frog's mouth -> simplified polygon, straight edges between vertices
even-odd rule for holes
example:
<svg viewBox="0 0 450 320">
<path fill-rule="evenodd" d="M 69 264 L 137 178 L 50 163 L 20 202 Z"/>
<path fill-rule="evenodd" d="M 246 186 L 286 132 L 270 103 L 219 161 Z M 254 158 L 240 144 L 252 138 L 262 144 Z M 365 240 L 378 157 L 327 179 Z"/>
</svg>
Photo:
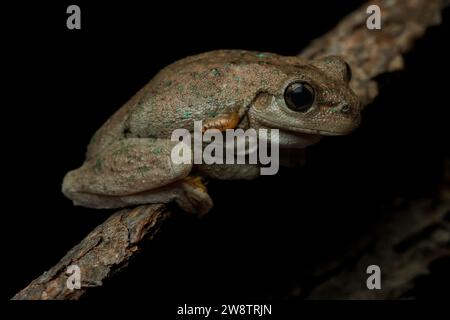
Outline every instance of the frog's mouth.
<svg viewBox="0 0 450 320">
<path fill-rule="evenodd" d="M 279 144 L 280 148 L 304 148 L 317 143 L 324 137 L 321 135 L 309 134 L 294 132 L 280 130 L 279 135 Z"/>
<path fill-rule="evenodd" d="M 314 144 L 320 141 L 324 136 L 319 134 L 308 133 L 291 130 L 280 129 L 278 124 L 273 124 L 269 121 L 261 121 L 261 119 L 256 119 L 256 124 L 255 122 L 250 125 L 250 121 L 247 116 L 242 119 L 240 124 L 242 128 L 247 128 L 251 127 L 257 131 L 260 129 L 264 129 L 269 130 L 277 129 L 279 133 L 278 140 L 278 144 L 280 148 L 292 148 L 301 149 Z M 270 139 L 271 133 L 269 133 L 269 141 Z"/>
<path fill-rule="evenodd" d="M 323 137 L 322 135 L 310 134 L 283 130 L 279 129 L 278 142 L 280 148 L 282 149 L 286 148 L 287 149 L 291 148 L 298 149 L 302 149 L 315 144 L 319 142 Z M 276 128 L 264 127 L 260 127 L 260 129 L 278 129 Z"/>
<path fill-rule="evenodd" d="M 273 125 L 266 125 L 261 122 L 258 122 L 258 125 L 253 128 L 257 130 L 262 129 L 270 130 L 277 129 L 279 134 L 278 137 L 278 143 L 280 148 L 292 148 L 301 149 L 317 143 L 322 139 L 324 135 L 319 134 L 307 133 L 289 130 L 279 129 L 279 126 Z M 272 132 L 268 135 L 271 136 Z"/>
<path fill-rule="evenodd" d="M 338 128 L 341 130 L 331 131 L 323 130 L 319 129 L 307 128 L 306 125 L 301 127 L 297 127 L 291 124 L 286 124 L 286 126 L 282 129 L 283 123 L 277 122 L 269 119 L 257 112 L 252 112 L 252 116 L 256 123 L 252 124 L 259 128 L 276 129 L 296 135 L 301 136 L 337 136 L 346 135 L 352 132 L 357 128 L 359 121 L 355 121 L 356 125 L 351 125 L 353 126 Z"/>
</svg>

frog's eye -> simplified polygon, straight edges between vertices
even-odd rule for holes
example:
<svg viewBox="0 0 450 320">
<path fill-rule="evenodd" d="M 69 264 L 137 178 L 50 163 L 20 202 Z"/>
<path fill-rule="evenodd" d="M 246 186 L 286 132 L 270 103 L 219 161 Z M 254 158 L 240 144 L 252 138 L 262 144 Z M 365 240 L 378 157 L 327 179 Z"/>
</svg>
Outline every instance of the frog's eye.
<svg viewBox="0 0 450 320">
<path fill-rule="evenodd" d="M 289 85 L 285 90 L 284 97 L 286 104 L 291 110 L 299 112 L 305 112 L 310 109 L 313 104 L 314 100 L 314 92 L 312 88 L 308 84 L 300 82 L 296 82 Z"/>
</svg>

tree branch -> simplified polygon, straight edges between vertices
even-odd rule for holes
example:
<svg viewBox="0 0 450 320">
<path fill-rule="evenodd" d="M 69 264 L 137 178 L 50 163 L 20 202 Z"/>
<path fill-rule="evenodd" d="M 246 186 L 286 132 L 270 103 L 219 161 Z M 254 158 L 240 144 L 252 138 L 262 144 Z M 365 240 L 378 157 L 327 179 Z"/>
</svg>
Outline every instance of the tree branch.
<svg viewBox="0 0 450 320">
<path fill-rule="evenodd" d="M 331 54 L 341 55 L 350 63 L 353 73 L 352 86 L 360 97 L 364 105 L 369 104 L 378 93 L 376 77 L 384 73 L 404 68 L 402 55 L 412 47 L 414 40 L 423 35 L 427 27 L 440 23 L 441 11 L 448 2 L 437 0 L 398 0 L 382 1 L 370 1 L 380 6 L 382 18 L 382 30 L 370 30 L 366 28 L 367 4 L 345 18 L 332 30 L 322 37 L 314 41 L 300 54 L 305 58 L 314 58 Z M 170 216 L 170 212 L 165 205 L 147 205 L 118 211 L 94 230 L 53 267 L 32 282 L 25 288 L 15 295 L 12 299 L 79 299 L 89 288 L 101 286 L 104 280 L 126 267 L 129 261 L 138 251 L 142 242 L 152 238 L 158 231 L 162 223 Z M 390 225 L 395 232 L 387 232 L 385 237 L 372 244 L 376 248 L 375 253 L 380 253 L 380 248 L 393 247 L 399 244 L 398 234 L 404 234 L 401 238 L 405 240 L 431 225 L 439 225 L 439 232 L 425 235 L 426 247 L 409 247 L 400 255 L 392 259 L 400 258 L 402 268 L 392 262 L 387 268 L 397 268 L 391 273 L 398 275 L 404 272 L 410 272 L 401 284 L 412 281 L 413 276 L 425 271 L 430 258 L 448 254 L 442 247 L 448 237 L 448 224 L 442 223 L 446 207 L 440 207 L 430 216 L 416 215 L 417 220 L 411 220 L 411 216 L 407 214 L 402 215 L 395 221 L 386 219 L 380 229 Z M 322 275 L 332 274 L 310 291 L 312 298 L 330 298 L 322 292 L 336 291 L 336 297 L 365 297 L 356 289 L 356 279 L 352 280 L 342 267 L 350 257 L 345 257 L 317 271 Z M 74 263 L 80 267 L 82 276 L 82 287 L 78 290 L 69 290 L 66 285 L 67 277 L 66 268 Z M 401 291 L 395 281 L 401 279 L 393 277 L 390 282 L 393 289 L 385 297 L 398 297 Z M 410 257 L 426 253 L 422 264 L 411 264 Z M 372 256 L 363 254 L 356 263 L 368 261 L 374 256 L 372 252 Z M 363 252 L 364 248 L 360 248 L 357 252 Z M 346 286 L 351 281 L 354 285 Z"/>
<path fill-rule="evenodd" d="M 378 89 L 375 79 L 381 74 L 403 69 L 404 65 L 402 55 L 411 49 L 416 39 L 424 35 L 427 28 L 441 23 L 441 12 L 448 2 L 443 0 L 431 0 L 427 1 L 415 0 L 374 0 L 365 4 L 346 17 L 333 29 L 321 37 L 315 40 L 304 50 L 299 54 L 303 57 L 312 59 L 328 55 L 340 55 L 349 63 L 352 69 L 353 77 L 350 85 L 360 98 L 363 106 L 369 104 L 378 94 Z M 366 21 L 369 15 L 366 11 L 367 7 L 373 4 L 380 6 L 382 24 L 380 30 L 369 30 L 366 25 Z"/>
<path fill-rule="evenodd" d="M 77 299 L 81 297 L 89 288 L 101 286 L 104 280 L 126 267 L 130 259 L 139 252 L 142 241 L 152 239 L 159 230 L 163 222 L 171 215 L 166 205 L 156 204 L 121 210 L 114 214 L 84 238 L 78 245 L 73 248 L 52 268 L 33 281 L 25 288 L 15 295 L 13 299 L 20 300 Z M 66 284 L 68 277 L 66 270 L 69 265 L 79 265 L 82 277 L 81 289 L 69 290 Z"/>
</svg>

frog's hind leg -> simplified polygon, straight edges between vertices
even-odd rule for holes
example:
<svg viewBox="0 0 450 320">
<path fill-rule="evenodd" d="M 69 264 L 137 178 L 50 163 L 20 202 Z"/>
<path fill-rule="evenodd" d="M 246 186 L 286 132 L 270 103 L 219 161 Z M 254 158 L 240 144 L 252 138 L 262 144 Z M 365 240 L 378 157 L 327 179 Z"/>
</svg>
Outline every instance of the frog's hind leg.
<svg viewBox="0 0 450 320">
<path fill-rule="evenodd" d="M 192 169 L 192 164 L 175 164 L 171 158 L 171 152 L 176 143 L 169 140 L 159 139 L 130 138 L 117 141 L 106 148 L 100 153 L 87 161 L 79 168 L 68 173 L 64 179 L 62 188 L 64 195 L 73 200 L 73 204 L 96 208 L 116 208 L 149 203 L 167 203 L 175 200 L 184 210 L 194 213 L 203 213 L 211 207 L 204 198 L 198 198 L 198 190 L 188 188 L 184 179 L 188 176 Z"/>
</svg>

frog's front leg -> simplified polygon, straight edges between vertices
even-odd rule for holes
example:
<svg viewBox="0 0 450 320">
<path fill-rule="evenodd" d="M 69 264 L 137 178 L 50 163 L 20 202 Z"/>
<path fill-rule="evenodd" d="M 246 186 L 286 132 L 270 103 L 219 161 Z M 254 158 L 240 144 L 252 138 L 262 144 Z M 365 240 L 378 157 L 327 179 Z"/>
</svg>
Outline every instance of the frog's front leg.
<svg viewBox="0 0 450 320">
<path fill-rule="evenodd" d="M 175 200 L 186 212 L 203 214 L 209 211 L 212 206 L 212 201 L 204 187 L 199 187 L 199 181 L 194 181 L 189 175 L 192 169 L 192 164 L 174 164 L 171 158 L 171 151 L 176 142 L 164 139 L 129 138 L 117 141 L 106 148 L 95 157 L 87 160 L 81 167 L 68 173 L 64 179 L 62 189 L 64 194 L 77 205 L 98 208 L 116 208 L 134 205 L 152 203 L 167 203 Z"/>
</svg>

